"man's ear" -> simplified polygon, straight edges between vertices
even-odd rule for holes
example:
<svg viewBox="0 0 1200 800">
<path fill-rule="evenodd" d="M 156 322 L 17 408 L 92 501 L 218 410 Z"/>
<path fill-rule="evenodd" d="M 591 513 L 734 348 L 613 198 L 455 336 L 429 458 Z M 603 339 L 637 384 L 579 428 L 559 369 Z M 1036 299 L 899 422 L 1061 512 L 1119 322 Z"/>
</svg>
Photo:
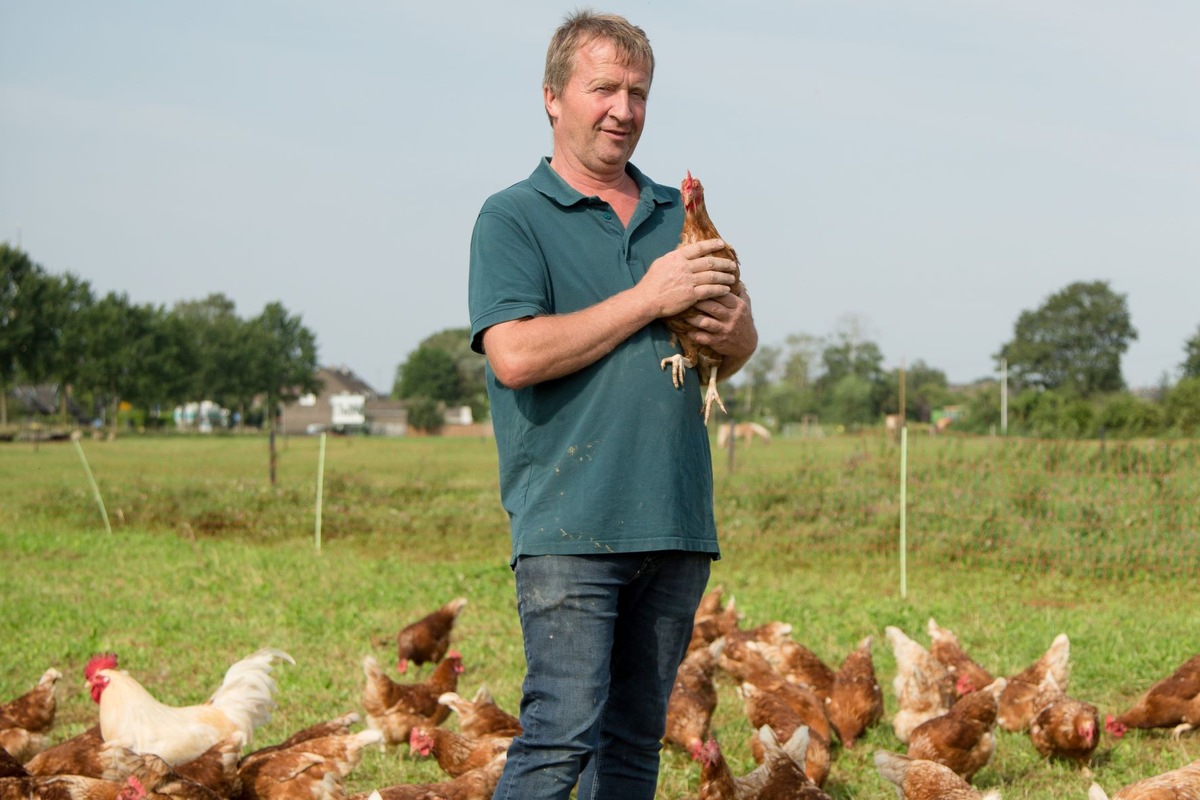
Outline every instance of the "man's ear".
<svg viewBox="0 0 1200 800">
<path fill-rule="evenodd" d="M 545 109 L 552 125 L 553 125 L 559 115 L 559 98 L 552 88 L 544 85 L 543 90 Z"/>
</svg>

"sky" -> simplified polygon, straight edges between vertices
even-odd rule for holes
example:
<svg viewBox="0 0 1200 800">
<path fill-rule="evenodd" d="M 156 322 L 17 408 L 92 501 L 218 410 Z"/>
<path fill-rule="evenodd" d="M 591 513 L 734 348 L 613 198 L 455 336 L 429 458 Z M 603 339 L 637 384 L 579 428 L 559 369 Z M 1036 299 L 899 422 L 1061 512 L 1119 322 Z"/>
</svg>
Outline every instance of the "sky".
<svg viewBox="0 0 1200 800">
<path fill-rule="evenodd" d="M 995 354 L 1011 339 L 1017 318 L 1074 282 L 1102 280 L 1126 299 L 1137 336 L 1122 359 L 1125 381 L 1138 388 L 1177 378 L 1186 340 L 1200 330 L 1200 4 L 1192 0 L 824 0 L 781 2 L 618 0 L 591 7 L 622 14 L 648 32 L 657 60 L 644 133 L 632 162 L 661 183 L 676 185 L 688 169 L 704 182 L 711 215 L 724 238 L 738 250 L 762 345 L 783 347 L 794 334 L 825 338 L 849 329 L 879 345 L 889 370 L 923 361 L 958 384 L 998 375 Z M 202 2 L 1 0 L 0 5 L 0 240 L 18 245 L 48 272 L 86 278 L 96 294 L 125 293 L 133 303 L 163 305 L 224 293 L 247 320 L 277 301 L 316 334 L 321 365 L 349 367 L 378 391 L 390 391 L 398 365 L 436 331 L 467 326 L 468 245 L 476 214 L 486 196 L 526 177 L 552 146 L 540 90 L 546 43 L 573 3 L 522 0 L 425 3 L 377 0 L 206 0 Z"/>
</svg>

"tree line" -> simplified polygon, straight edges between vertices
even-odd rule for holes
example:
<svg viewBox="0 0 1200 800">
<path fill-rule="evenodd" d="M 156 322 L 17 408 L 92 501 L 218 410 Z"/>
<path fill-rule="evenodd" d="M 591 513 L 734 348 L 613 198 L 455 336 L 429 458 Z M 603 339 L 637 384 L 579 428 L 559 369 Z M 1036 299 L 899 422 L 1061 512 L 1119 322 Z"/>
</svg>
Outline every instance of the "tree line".
<svg viewBox="0 0 1200 800">
<path fill-rule="evenodd" d="M 778 345 L 763 344 L 723 395 L 734 418 L 759 421 L 776 430 L 811 421 L 852 430 L 879 424 L 885 415 L 902 413 L 909 423 L 926 423 L 953 409 L 953 429 L 984 433 L 1006 426 L 1009 434 L 1054 437 L 1200 435 L 1200 329 L 1182 344 L 1178 381 L 1167 378 L 1149 394 L 1129 392 L 1121 374 L 1121 358 L 1137 336 L 1125 298 L 1103 281 L 1073 283 L 1018 316 L 1011 336 L 991 357 L 1007 368 L 1007 419 L 1002 421 L 1000 378 L 985 378 L 966 386 L 952 386 L 943 371 L 919 359 L 901 370 L 884 368 L 884 354 L 855 317 L 844 318 L 830 336 L 795 333 Z M 302 394 L 319 391 L 316 335 L 279 303 L 268 303 L 255 318 L 239 318 L 232 300 L 220 293 L 166 307 L 133 304 L 123 292 L 97 297 L 88 283 L 71 274 L 51 275 L 19 249 L 0 242 L 0 425 L 8 425 L 8 391 L 18 383 L 58 385 L 63 417 L 70 402 L 115 428 L 122 401 L 146 424 L 165 423 L 175 405 L 205 399 L 237 412 L 242 423 L 273 425 L 278 408 Z M 391 395 L 407 401 L 410 425 L 432 431 L 440 427 L 444 408 L 469 404 L 476 419 L 488 418 L 484 358 L 471 351 L 468 328 L 451 328 L 429 335 L 397 368 Z"/>
<path fill-rule="evenodd" d="M 270 427 L 281 404 L 304 393 L 317 391 L 317 336 L 279 302 L 269 303 L 252 319 L 238 317 L 233 301 L 219 293 L 201 300 L 176 302 L 172 308 L 131 302 L 125 293 L 110 292 L 98 298 L 88 282 L 71 274 L 51 275 L 20 249 L 0 242 L 0 425 L 8 425 L 8 394 L 16 383 L 57 383 L 61 415 L 65 422 L 70 406 L 80 407 L 86 419 L 100 419 L 115 431 L 120 404 L 127 402 L 146 425 L 164 424 L 176 405 L 205 398 L 237 412 L 243 425 L 253 413 L 261 416 Z"/>
<path fill-rule="evenodd" d="M 902 369 L 884 369 L 884 354 L 855 317 L 844 318 L 830 336 L 792 334 L 781 345 L 762 345 L 731 386 L 721 389 L 733 418 L 762 422 L 775 429 L 810 422 L 852 430 L 880 424 L 885 416 L 902 412 L 908 423 L 931 423 L 938 414 L 953 414 L 952 429 L 985 434 L 1006 427 L 1009 434 L 1054 438 L 1193 436 L 1200 434 L 1200 329 L 1181 345 L 1180 378 L 1173 384 L 1167 376 L 1150 394 L 1129 392 L 1121 373 L 1121 359 L 1136 337 L 1125 295 L 1115 292 L 1106 281 L 1074 282 L 1018 316 L 1011 336 L 992 356 L 998 373 L 1002 363 L 1007 370 L 1007 420 L 1002 420 L 1001 376 L 982 379 L 966 386 L 952 386 L 943 371 L 919 359 Z M 470 404 L 477 418 L 487 417 L 484 358 L 470 350 L 468 328 L 453 328 L 429 336 L 397 368 L 393 395 L 409 400 L 411 409 L 424 409 L 435 427 L 440 406 Z"/>
</svg>

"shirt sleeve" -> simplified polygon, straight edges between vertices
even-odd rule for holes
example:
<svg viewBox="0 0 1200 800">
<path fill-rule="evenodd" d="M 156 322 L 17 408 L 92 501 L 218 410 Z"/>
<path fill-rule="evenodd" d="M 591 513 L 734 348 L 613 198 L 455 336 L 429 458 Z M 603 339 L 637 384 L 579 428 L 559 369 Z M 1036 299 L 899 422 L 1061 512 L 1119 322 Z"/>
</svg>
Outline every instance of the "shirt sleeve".
<svg viewBox="0 0 1200 800">
<path fill-rule="evenodd" d="M 529 230 L 510 214 L 485 204 L 476 221 L 471 240 L 469 276 L 469 308 L 471 323 L 471 347 L 475 352 L 483 353 L 482 336 L 487 327 L 503 322 L 551 313 L 552 307 L 548 274 L 545 262 Z"/>
</svg>

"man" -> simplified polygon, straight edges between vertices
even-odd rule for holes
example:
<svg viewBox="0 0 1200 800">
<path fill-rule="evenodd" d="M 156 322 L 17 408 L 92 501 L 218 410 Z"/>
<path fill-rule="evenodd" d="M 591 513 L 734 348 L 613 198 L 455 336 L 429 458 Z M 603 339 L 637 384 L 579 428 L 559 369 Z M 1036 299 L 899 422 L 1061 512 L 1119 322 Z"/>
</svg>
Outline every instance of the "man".
<svg viewBox="0 0 1200 800">
<path fill-rule="evenodd" d="M 655 184 L 628 162 L 641 135 L 655 60 L 645 33 L 621 17 L 577 11 L 555 32 L 548 51 L 543 91 L 554 147 L 529 178 L 487 199 L 478 217 L 471 243 L 470 303 L 473 347 L 488 358 L 488 388 L 499 455 L 501 495 L 512 524 L 512 558 L 527 666 L 520 712 L 524 733 L 515 739 L 495 799 L 566 798 L 577 781 L 581 798 L 654 798 L 667 702 L 691 633 L 694 612 L 719 552 L 713 515 L 711 454 L 694 370 L 679 391 L 659 363 L 674 352 L 663 318 L 691 309 L 699 340 L 723 355 L 722 378 L 742 367 L 758 343 L 747 296 L 732 294 L 734 262 L 715 256 L 720 239 L 677 248 L 684 215 L 678 190 Z"/>
</svg>

